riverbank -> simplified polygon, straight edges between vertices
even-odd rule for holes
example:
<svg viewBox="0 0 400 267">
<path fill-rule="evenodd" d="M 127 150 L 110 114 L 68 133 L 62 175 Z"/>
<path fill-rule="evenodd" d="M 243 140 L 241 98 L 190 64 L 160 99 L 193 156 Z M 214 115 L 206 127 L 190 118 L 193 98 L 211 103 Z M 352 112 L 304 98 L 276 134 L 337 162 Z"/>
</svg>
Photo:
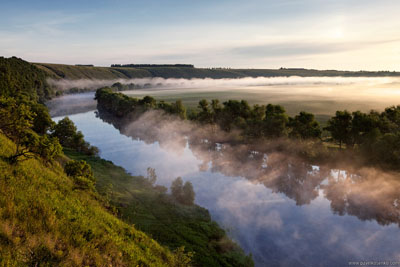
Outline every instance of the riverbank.
<svg viewBox="0 0 400 267">
<path fill-rule="evenodd" d="M 96 178 L 96 188 L 100 194 L 110 201 L 111 205 L 115 207 L 120 218 L 126 222 L 134 224 L 139 229 L 149 235 L 161 244 L 173 250 L 184 245 L 186 252 L 194 252 L 193 263 L 197 266 L 254 266 L 251 256 L 246 256 L 242 249 L 228 238 L 224 230 L 219 227 L 211 218 L 207 210 L 197 205 L 185 205 L 178 203 L 166 192 L 167 188 L 162 186 L 154 186 L 144 177 L 130 175 L 122 168 L 115 165 L 111 162 L 95 156 L 90 156 L 70 150 L 64 150 L 65 154 L 73 160 L 84 160 L 91 166 Z"/>
</svg>

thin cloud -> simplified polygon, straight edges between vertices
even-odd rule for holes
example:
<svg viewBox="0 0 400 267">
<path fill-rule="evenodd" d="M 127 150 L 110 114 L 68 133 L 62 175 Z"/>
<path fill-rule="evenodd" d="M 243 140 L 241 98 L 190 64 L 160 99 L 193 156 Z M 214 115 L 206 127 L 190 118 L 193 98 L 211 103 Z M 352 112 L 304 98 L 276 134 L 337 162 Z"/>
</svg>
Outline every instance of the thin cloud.
<svg viewBox="0 0 400 267">
<path fill-rule="evenodd" d="M 256 45 L 236 47 L 229 50 L 229 53 L 237 56 L 250 57 L 285 57 L 309 55 L 341 52 L 345 52 L 353 50 L 357 50 L 372 46 L 381 45 L 400 41 L 400 39 L 391 39 L 389 40 L 382 40 L 367 42 L 324 42 L 326 43 L 318 42 L 289 42 L 273 43 L 260 45 Z"/>
</svg>

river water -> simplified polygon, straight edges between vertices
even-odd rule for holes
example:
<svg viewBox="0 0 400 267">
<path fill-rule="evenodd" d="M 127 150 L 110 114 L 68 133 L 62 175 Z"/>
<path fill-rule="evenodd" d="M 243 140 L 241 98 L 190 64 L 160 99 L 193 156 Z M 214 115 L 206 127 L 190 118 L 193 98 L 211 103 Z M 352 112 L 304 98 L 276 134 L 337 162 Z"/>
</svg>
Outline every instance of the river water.
<svg viewBox="0 0 400 267">
<path fill-rule="evenodd" d="M 124 168 L 133 175 L 145 175 L 148 167 L 155 168 L 158 177 L 157 183 L 169 187 L 172 180 L 179 176 L 185 181 L 192 181 L 196 195 L 196 203 L 208 209 L 211 215 L 246 252 L 252 254 L 257 266 L 347 266 L 349 262 L 384 261 L 389 264 L 400 261 L 400 243 L 398 191 L 392 184 L 380 190 L 375 190 L 382 184 L 366 183 L 358 176 L 334 169 L 326 169 L 306 164 L 292 164 L 279 157 L 273 159 L 273 155 L 261 154 L 256 151 L 250 151 L 247 157 L 257 159 L 256 164 L 246 164 L 246 172 L 234 171 L 235 166 L 239 169 L 243 169 L 239 162 L 227 162 L 230 151 L 224 149 L 223 145 L 217 143 L 210 153 L 218 154 L 218 159 L 208 160 L 189 142 L 180 142 L 181 147 L 177 148 L 160 140 L 145 140 L 139 136 L 122 134 L 119 130 L 99 117 L 91 100 L 93 93 L 78 96 L 66 96 L 58 100 L 70 101 L 67 107 L 81 99 L 87 101 L 86 110 L 68 109 L 56 114 L 63 116 L 54 117 L 55 122 L 67 115 L 84 135 L 86 140 L 100 149 L 100 156 Z M 279 164 L 279 175 L 275 173 Z M 53 102 L 53 107 L 58 104 Z"/>
</svg>

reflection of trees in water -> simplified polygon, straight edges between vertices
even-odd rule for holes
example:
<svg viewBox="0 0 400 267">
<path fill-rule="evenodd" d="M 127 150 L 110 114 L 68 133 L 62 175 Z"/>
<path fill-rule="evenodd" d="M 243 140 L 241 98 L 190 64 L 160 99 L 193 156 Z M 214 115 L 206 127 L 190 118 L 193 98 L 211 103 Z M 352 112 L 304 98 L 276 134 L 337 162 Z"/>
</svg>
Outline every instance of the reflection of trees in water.
<svg viewBox="0 0 400 267">
<path fill-rule="evenodd" d="M 312 200 L 318 197 L 320 190 L 330 202 L 332 211 L 339 215 L 350 215 L 355 216 L 361 220 L 375 220 L 382 225 L 387 225 L 393 223 L 400 224 L 400 179 L 395 179 L 394 175 L 381 173 L 371 169 L 362 169 L 351 172 L 339 171 L 334 172 L 329 166 L 322 166 L 316 168 L 297 157 L 287 153 L 269 149 L 256 144 L 250 145 L 242 145 L 235 134 L 222 134 L 214 129 L 198 129 L 194 126 L 177 120 L 166 122 L 167 117 L 160 113 L 154 113 L 150 117 L 133 121 L 132 119 L 117 119 L 104 112 L 97 113 L 101 119 L 119 129 L 122 134 L 141 140 L 148 144 L 159 142 L 161 148 L 183 151 L 187 145 L 196 157 L 203 161 L 199 167 L 202 172 L 208 170 L 221 173 L 227 176 L 241 176 L 255 182 L 261 183 L 276 193 L 282 193 L 300 205 L 310 204 Z"/>
<path fill-rule="evenodd" d="M 347 214 L 355 216 L 362 220 L 375 220 L 382 225 L 387 225 L 393 223 L 400 224 L 400 208 L 398 203 L 400 196 L 399 187 L 400 189 L 400 183 L 397 178 L 389 174 L 379 174 L 372 170 L 366 169 L 360 171 L 360 175 L 349 174 L 340 178 L 330 176 L 328 179 L 328 184 L 323 186 L 325 197 L 331 201 L 331 208 L 336 214 L 343 215 Z"/>
</svg>

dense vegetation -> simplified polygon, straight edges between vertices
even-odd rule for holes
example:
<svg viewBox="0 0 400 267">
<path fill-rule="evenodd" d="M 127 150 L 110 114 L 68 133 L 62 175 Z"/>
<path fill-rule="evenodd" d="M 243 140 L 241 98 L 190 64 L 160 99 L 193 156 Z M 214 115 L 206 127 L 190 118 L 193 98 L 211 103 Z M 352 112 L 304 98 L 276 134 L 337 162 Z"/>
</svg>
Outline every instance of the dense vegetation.
<svg viewBox="0 0 400 267">
<path fill-rule="evenodd" d="M 62 119 L 57 124 L 52 121 L 45 106 L 38 103 L 51 95 L 41 95 L 46 87 L 45 76 L 35 76 L 40 70 L 28 67 L 29 63 L 12 57 L 5 65 L 10 67 L 1 78 L 0 107 L 0 266 L 185 266 L 253 266 L 253 261 L 237 245 L 227 238 L 225 232 L 211 219 L 207 210 L 194 204 L 195 195 L 191 183 L 177 184 L 172 195 L 167 194 L 167 188 L 154 184 L 157 178 L 154 169 L 149 168 L 148 178 L 130 176 L 123 169 L 97 157 L 97 148 L 90 146 L 69 118 Z M 28 78 L 25 83 L 7 77 L 15 72 L 14 67 L 21 71 L 20 75 Z M 137 103 L 145 110 L 153 107 L 153 100 L 149 98 Z M 167 105 L 174 112 L 180 105 Z M 64 155 L 63 150 L 68 152 L 73 160 Z M 137 228 L 153 236 L 157 241 L 148 236 Z"/>
<path fill-rule="evenodd" d="M 347 77 L 371 77 L 394 76 L 400 76 L 400 73 L 396 72 L 383 71 L 377 72 L 359 71 L 355 72 L 349 71 L 323 70 L 285 68 L 277 69 L 241 69 L 219 68 L 202 68 L 180 67 L 176 66 L 172 67 L 164 67 L 160 66 L 154 67 L 123 67 L 125 66 L 105 67 L 75 66 L 71 65 L 39 63 L 34 64 L 45 71 L 47 75 L 53 78 L 82 79 L 107 79 L 130 78 L 155 77 L 172 78 L 213 78 L 217 79 L 224 78 L 263 77 L 281 77 L 296 76 L 309 77 L 314 76 L 323 77 L 321 76 L 336 77 L 340 76 Z"/>
<path fill-rule="evenodd" d="M 192 263 L 197 266 L 253 266 L 251 258 L 245 255 L 237 245 L 228 239 L 225 233 L 216 223 L 212 221 L 207 210 L 193 204 L 194 193 L 190 183 L 183 184 L 181 179 L 177 178 L 171 186 L 171 195 L 167 193 L 167 188 L 154 184 L 156 177 L 154 169 L 149 168 L 147 177 L 129 175 L 124 169 L 98 157 L 87 155 L 70 150 L 66 150 L 66 154 L 77 161 L 84 160 L 91 166 L 95 177 L 97 190 L 117 208 L 119 213 L 125 221 L 133 223 L 135 227 L 150 235 L 161 244 L 165 245 L 174 250 L 182 246 L 186 247 L 185 251 L 194 252 Z"/>
<path fill-rule="evenodd" d="M 153 97 L 147 96 L 142 99 L 133 98 L 125 95 L 121 93 L 114 93 L 111 88 L 103 88 L 96 91 L 95 99 L 98 101 L 100 107 L 119 117 L 122 117 L 133 112 L 142 113 L 148 110 L 156 108 L 161 109 L 170 114 L 175 114 L 184 120 L 186 117 L 186 109 L 180 100 L 178 100 L 174 103 L 167 103 L 163 101 L 157 102 Z"/>
<path fill-rule="evenodd" d="M 177 248 L 176 253 L 172 253 L 142 232 L 119 219 L 112 213 L 112 209 L 105 199 L 98 194 L 94 187 L 95 179 L 89 165 L 83 161 L 71 161 L 63 155 L 61 143 L 76 150 L 91 154 L 95 153 L 83 139 L 83 135 L 65 121 L 56 125 L 52 122 L 45 106 L 37 102 L 51 96 L 47 93 L 44 77 L 37 68 L 17 58 L 2 59 L 2 69 L 0 97 L 0 250 L 0 266 L 102 266 L 106 265 L 119 266 L 148 266 L 152 265 L 169 266 L 181 266 L 188 265 L 191 256 L 184 253 L 182 247 Z"/>
<path fill-rule="evenodd" d="M 184 107 L 180 108 L 179 101 L 174 104 L 157 101 L 148 95 L 142 99 L 132 98 L 120 93 L 114 93 L 111 89 L 103 88 L 96 91 L 99 109 L 103 109 L 116 116 L 122 117 L 132 114 L 138 115 L 149 109 L 159 109 L 178 116 L 182 119 L 188 118 L 194 122 L 202 124 L 215 125 L 227 132 L 239 130 L 241 138 L 246 142 L 262 139 L 269 140 L 287 138 L 315 143 L 323 146 L 322 141 L 331 146 L 336 143 L 339 149 L 345 149 L 347 153 L 367 164 L 377 165 L 383 168 L 398 169 L 400 165 L 400 106 L 387 108 L 382 112 L 373 111 L 366 113 L 358 111 L 351 113 L 347 111 L 337 111 L 334 117 L 328 119 L 327 126 L 322 129 L 312 113 L 302 112 L 293 117 L 289 117 L 282 106 L 270 104 L 266 105 L 255 105 L 251 106 L 245 101 L 230 100 L 221 104 L 217 99 L 211 101 L 201 100 L 198 105 L 198 111 L 187 115 Z"/>
<path fill-rule="evenodd" d="M 53 93 L 45 81 L 46 73 L 38 68 L 34 65 L 24 61 L 15 57 L 9 58 L 0 57 L 0 86 L 1 96 L 6 97 L 23 97 L 30 100 L 43 102 L 45 100 L 51 97 Z"/>
<path fill-rule="evenodd" d="M 186 259 L 182 251 L 175 255 L 144 234 L 133 226 L 121 221 L 106 209 L 106 205 L 95 191 L 82 187 L 80 183 L 66 175 L 60 163 L 56 162 L 47 165 L 39 158 L 34 158 L 12 165 L 5 159 L 14 153 L 16 146 L 11 140 L 0 134 L 0 247 L 0 266 L 102 266 L 106 265 L 119 266 L 137 266 L 162 265 L 167 266 L 183 264 L 181 258 Z"/>
</svg>

